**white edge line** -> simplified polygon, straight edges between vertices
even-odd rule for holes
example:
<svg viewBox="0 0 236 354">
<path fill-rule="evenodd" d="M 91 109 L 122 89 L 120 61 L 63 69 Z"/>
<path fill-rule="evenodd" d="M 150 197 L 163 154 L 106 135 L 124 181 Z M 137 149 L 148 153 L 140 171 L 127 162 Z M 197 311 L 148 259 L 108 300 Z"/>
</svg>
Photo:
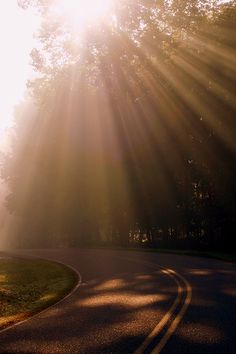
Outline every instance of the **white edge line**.
<svg viewBox="0 0 236 354">
<path fill-rule="evenodd" d="M 9 330 L 32 319 L 40 315 L 59 304 L 73 294 L 80 286 L 82 282 L 82 277 L 80 272 L 73 267 L 69 265 L 62 262 L 56 261 L 46 258 L 36 257 L 32 257 L 32 256 L 29 258 L 18 257 L 18 259 L 26 259 L 43 260 L 48 261 L 53 263 L 58 264 L 65 266 L 73 271 L 78 277 L 78 281 L 74 288 L 66 295 L 55 303 L 45 308 L 31 316 L 21 321 L 15 323 L 1 330 L 0 329 L 0 334 Z"/>
<path fill-rule="evenodd" d="M 130 258 L 122 257 L 119 256 L 115 258 L 120 258 L 125 259 L 129 261 L 139 263 L 143 263 L 152 267 L 156 266 L 162 269 L 163 271 L 174 279 L 178 286 L 178 294 L 172 306 L 167 312 L 164 317 L 168 318 L 164 320 L 164 318 L 161 321 L 152 331 L 138 349 L 133 353 L 137 354 L 141 354 L 154 339 L 155 337 L 165 325 L 170 317 L 173 313 L 179 302 L 180 294 L 182 293 L 183 289 L 179 284 L 178 280 L 173 276 L 175 275 L 182 279 L 186 286 L 187 296 L 182 307 L 171 324 L 167 331 L 158 344 L 153 350 L 150 354 L 159 354 L 172 335 L 175 331 L 178 325 L 182 319 L 186 310 L 189 305 L 191 301 L 192 294 L 192 290 L 191 286 L 187 280 L 181 275 L 175 271 L 163 267 L 158 264 L 153 263 L 145 261 L 141 261 Z M 46 308 L 38 312 L 34 315 L 24 320 L 18 322 L 0 331 L 2 333 L 13 328 L 38 316 L 57 305 L 63 301 L 70 296 L 78 289 L 82 282 L 82 277 L 79 271 L 78 272 L 75 268 L 64 263 L 45 258 L 31 257 L 34 259 L 38 259 L 45 260 L 66 266 L 75 272 L 78 276 L 79 281 L 78 281 L 77 285 L 73 288 L 71 292 L 57 302 Z M 155 333 L 154 337 L 151 335 Z M 143 347 L 145 342 L 145 348 Z M 150 335 L 151 337 L 149 341 Z"/>
</svg>

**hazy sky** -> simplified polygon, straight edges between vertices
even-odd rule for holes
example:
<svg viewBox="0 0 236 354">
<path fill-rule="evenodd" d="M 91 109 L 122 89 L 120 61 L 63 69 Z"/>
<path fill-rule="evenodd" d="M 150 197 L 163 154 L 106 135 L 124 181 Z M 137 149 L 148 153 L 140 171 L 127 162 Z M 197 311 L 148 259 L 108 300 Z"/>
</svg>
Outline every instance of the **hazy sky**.
<svg viewBox="0 0 236 354">
<path fill-rule="evenodd" d="M 17 6 L 17 0 L 5 0 L 1 2 L 0 21 L 0 43 L 1 47 L 0 66 L 0 95 L 1 99 L 0 110 L 0 140 L 4 139 L 5 130 L 11 123 L 13 114 L 14 106 L 23 96 L 26 82 L 30 75 L 31 71 L 29 54 L 34 44 L 33 33 L 39 25 L 39 20 L 35 14 L 30 11 L 24 11 Z"/>
<path fill-rule="evenodd" d="M 17 0 L 1 0 L 0 23 L 0 43 L 1 47 L 0 66 L 0 95 L 1 99 L 0 110 L 0 144 L 4 138 L 5 130 L 11 123 L 15 104 L 20 101 L 24 93 L 26 81 L 30 76 L 31 71 L 29 54 L 34 45 L 35 41 L 33 38 L 33 34 L 39 26 L 40 20 L 33 11 L 23 10 L 17 6 Z M 76 26 L 81 27 L 86 21 L 93 21 L 97 18 L 105 14 L 107 8 L 111 0 L 58 0 L 58 9 L 73 22 L 76 22 Z"/>
<path fill-rule="evenodd" d="M 25 84 L 31 73 L 30 59 L 29 54 L 34 45 L 33 34 L 39 26 L 39 19 L 34 12 L 29 10 L 25 11 L 17 6 L 17 0 L 1 0 L 0 23 L 0 44 L 1 48 L 0 65 L 0 95 L 1 99 L 0 110 L 0 144 L 4 138 L 5 130 L 11 123 L 13 117 L 14 105 L 19 102 L 23 95 L 25 90 Z M 82 0 L 59 0 L 59 5 L 61 2 L 61 10 L 70 16 L 73 22 L 75 13 L 79 25 L 86 21 L 91 20 L 105 12 L 105 8 L 108 6 L 109 0 L 87 0 L 86 2 Z M 225 2 L 229 0 L 221 0 Z"/>
</svg>

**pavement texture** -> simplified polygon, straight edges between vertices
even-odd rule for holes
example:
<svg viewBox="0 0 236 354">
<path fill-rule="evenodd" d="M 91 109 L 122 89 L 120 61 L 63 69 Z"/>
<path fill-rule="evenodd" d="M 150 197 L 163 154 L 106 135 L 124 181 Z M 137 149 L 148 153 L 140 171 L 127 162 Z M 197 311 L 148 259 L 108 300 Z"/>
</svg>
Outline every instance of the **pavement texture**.
<svg viewBox="0 0 236 354">
<path fill-rule="evenodd" d="M 7 253 L 23 257 L 39 257 L 61 262 L 75 268 L 81 274 L 82 280 L 81 285 L 69 296 L 58 304 L 20 324 L 12 327 L 0 333 L 0 353 L 67 353 L 82 353 L 86 354 L 107 353 L 133 353 L 140 347 L 156 326 L 160 323 L 175 301 L 178 294 L 178 285 L 182 288 L 182 296 L 175 311 L 177 316 L 186 300 L 187 292 L 181 279 L 187 280 L 192 289 L 192 296 L 190 304 L 183 315 L 180 322 L 162 348 L 161 353 L 170 354 L 199 353 L 236 354 L 236 265 L 216 260 L 195 257 L 153 253 L 106 250 L 66 249 L 46 250 L 22 250 Z M 149 354 L 156 348 L 175 319 L 175 312 L 162 331 L 153 337 L 149 345 L 140 352 Z M 164 269 L 172 269 L 183 277 L 177 281 Z"/>
</svg>

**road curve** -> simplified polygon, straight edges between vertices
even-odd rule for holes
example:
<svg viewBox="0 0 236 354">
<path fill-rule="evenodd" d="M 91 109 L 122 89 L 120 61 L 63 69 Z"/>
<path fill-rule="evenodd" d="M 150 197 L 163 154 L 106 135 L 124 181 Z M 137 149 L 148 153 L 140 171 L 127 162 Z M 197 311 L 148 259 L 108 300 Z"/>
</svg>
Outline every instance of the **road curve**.
<svg viewBox="0 0 236 354">
<path fill-rule="evenodd" d="M 152 354 L 204 353 L 231 354 L 235 353 L 236 343 L 235 329 L 236 325 L 236 265 L 215 260 L 194 257 L 152 253 L 105 250 L 65 249 L 54 250 L 22 250 L 13 253 L 22 256 L 39 257 L 62 262 L 76 269 L 82 276 L 81 285 L 68 297 L 56 305 L 26 321 L 0 333 L 0 353 L 82 353 L 86 354 L 105 353 L 121 353 Z"/>
</svg>

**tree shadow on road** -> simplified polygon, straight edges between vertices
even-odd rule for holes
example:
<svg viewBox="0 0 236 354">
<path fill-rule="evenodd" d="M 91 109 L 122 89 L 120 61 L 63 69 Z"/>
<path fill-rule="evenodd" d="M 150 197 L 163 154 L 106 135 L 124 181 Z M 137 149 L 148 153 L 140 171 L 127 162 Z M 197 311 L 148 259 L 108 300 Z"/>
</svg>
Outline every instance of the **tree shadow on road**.
<svg viewBox="0 0 236 354">
<path fill-rule="evenodd" d="M 143 268 L 142 272 L 136 265 L 130 268 L 127 274 L 127 261 L 122 272 L 116 272 L 115 265 L 105 259 L 104 264 L 98 263 L 101 268 L 96 270 L 100 277 L 92 278 L 93 270 L 87 277 L 76 292 L 61 303 L 53 307 L 24 323 L 0 334 L 0 353 L 82 353 L 86 354 L 119 353 L 133 353 L 142 343 L 147 336 L 160 321 L 173 303 L 176 296 L 176 285 L 171 278 L 161 272 Z M 193 296 L 191 304 L 179 327 L 162 350 L 163 354 L 215 353 L 230 354 L 235 352 L 236 298 L 232 290 L 236 288 L 235 267 L 212 262 L 207 269 L 204 261 L 195 260 L 190 263 L 186 257 L 179 270 L 189 281 L 193 286 Z M 106 268 L 106 277 L 102 275 Z M 118 269 L 123 269 L 120 263 Z M 177 259 L 173 256 L 173 262 Z"/>
</svg>

